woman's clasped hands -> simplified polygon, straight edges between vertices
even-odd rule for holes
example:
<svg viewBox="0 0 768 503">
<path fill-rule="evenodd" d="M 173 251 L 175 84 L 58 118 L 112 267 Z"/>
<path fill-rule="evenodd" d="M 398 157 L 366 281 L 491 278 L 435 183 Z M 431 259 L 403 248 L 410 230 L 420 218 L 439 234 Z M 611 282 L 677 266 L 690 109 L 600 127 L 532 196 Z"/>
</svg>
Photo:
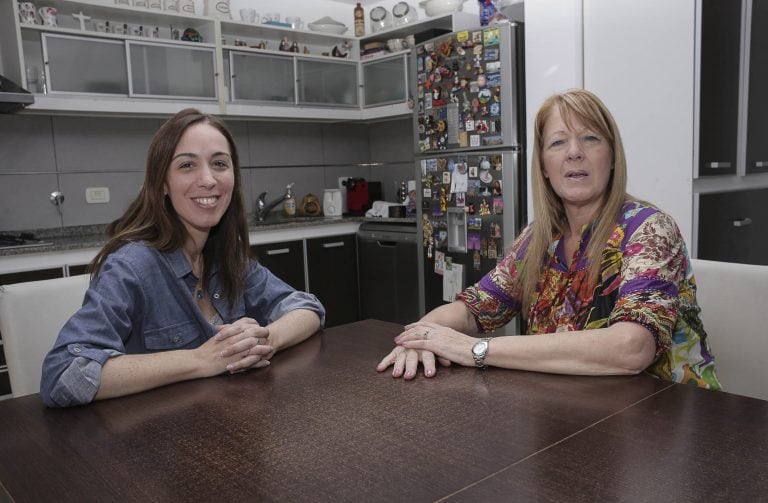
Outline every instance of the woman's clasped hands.
<svg viewBox="0 0 768 503">
<path fill-rule="evenodd" d="M 270 365 L 269 361 L 275 352 L 274 347 L 270 344 L 269 329 L 260 325 L 253 318 L 242 318 L 230 324 L 218 325 L 216 335 L 210 339 L 199 348 L 203 352 L 205 360 L 212 364 L 217 371 L 213 371 L 212 376 L 225 371 L 232 373 L 252 368 L 260 368 Z M 222 368 L 222 359 L 224 363 L 224 368 Z"/>
<path fill-rule="evenodd" d="M 397 346 L 377 365 L 377 371 L 383 371 L 393 365 L 392 377 L 402 377 L 407 380 L 413 379 L 416 375 L 419 362 L 423 364 L 425 377 L 433 377 L 436 372 L 436 361 L 445 367 L 455 363 L 465 366 L 474 366 L 471 351 L 472 346 L 477 339 L 447 327 L 429 321 L 421 321 L 405 326 L 403 332 L 393 339 Z"/>
</svg>

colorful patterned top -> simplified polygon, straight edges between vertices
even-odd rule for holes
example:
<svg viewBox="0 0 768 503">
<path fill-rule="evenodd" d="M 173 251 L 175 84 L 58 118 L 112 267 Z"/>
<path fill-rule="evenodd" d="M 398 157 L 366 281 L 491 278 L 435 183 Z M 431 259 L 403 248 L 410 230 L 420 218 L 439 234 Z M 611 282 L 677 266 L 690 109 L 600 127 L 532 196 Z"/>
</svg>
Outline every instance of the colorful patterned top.
<svg viewBox="0 0 768 503">
<path fill-rule="evenodd" d="M 656 359 L 645 371 L 660 378 L 712 389 L 721 388 L 714 371 L 714 362 L 700 318 L 695 296 L 696 285 L 684 241 L 673 219 L 656 208 L 637 202 L 627 202 L 622 209 L 621 217 L 603 252 L 601 273 L 596 288 L 590 289 L 587 284 L 589 271 L 585 256 L 591 233 L 591 225 L 584 226 L 578 248 L 569 267 L 564 254 L 564 243 L 558 236 L 550 246 L 547 263 L 527 317 L 527 334 L 537 334 L 602 328 L 618 322 L 628 321 L 640 323 L 652 333 L 656 344 Z M 509 322 L 521 309 L 521 284 L 518 271 L 530 240 L 530 225 L 520 235 L 505 258 L 477 284 L 468 288 L 458 296 L 475 316 L 479 328 L 483 331 L 491 331 Z"/>
</svg>

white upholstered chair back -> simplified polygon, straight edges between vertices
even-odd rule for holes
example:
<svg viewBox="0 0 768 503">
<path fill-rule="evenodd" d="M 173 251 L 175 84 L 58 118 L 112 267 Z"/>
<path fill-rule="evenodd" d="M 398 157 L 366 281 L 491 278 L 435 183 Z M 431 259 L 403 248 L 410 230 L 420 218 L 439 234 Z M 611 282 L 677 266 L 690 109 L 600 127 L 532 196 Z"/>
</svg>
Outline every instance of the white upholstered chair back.
<svg viewBox="0 0 768 503">
<path fill-rule="evenodd" d="M 712 351 L 715 357 L 715 367 L 724 391 L 768 400 L 768 266 L 739 264 L 693 259 L 692 265 L 697 284 L 697 297 L 705 330 L 708 334 Z"/>
<path fill-rule="evenodd" d="M 0 286 L 0 328 L 13 396 L 17 397 L 39 392 L 42 362 L 45 356 L 52 347 L 62 325 L 80 308 L 91 277 L 87 274 L 69 277 Z"/>
</svg>

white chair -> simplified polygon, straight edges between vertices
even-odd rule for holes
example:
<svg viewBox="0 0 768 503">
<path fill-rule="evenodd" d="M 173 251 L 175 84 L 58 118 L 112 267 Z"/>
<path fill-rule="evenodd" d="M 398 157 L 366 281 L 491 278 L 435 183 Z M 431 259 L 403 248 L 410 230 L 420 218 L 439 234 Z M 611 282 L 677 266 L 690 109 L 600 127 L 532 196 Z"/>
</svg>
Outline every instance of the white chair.
<svg viewBox="0 0 768 503">
<path fill-rule="evenodd" d="M 0 328 L 13 397 L 17 397 L 39 392 L 42 362 L 45 356 L 52 347 L 62 325 L 81 307 L 90 276 L 86 274 L 76 276 L 0 286 Z"/>
<path fill-rule="evenodd" d="M 693 259 L 692 265 L 697 284 L 697 297 L 705 330 L 708 334 L 712 351 L 715 357 L 715 369 L 724 391 L 747 396 L 768 400 L 768 313 L 768 266 L 739 264 Z"/>
</svg>

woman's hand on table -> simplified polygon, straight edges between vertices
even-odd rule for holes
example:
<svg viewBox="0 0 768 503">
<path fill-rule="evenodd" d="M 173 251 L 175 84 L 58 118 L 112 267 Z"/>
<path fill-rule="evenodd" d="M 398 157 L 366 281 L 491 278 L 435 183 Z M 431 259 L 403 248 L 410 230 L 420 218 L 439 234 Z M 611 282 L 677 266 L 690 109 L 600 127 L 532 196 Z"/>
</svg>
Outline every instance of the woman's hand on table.
<svg viewBox="0 0 768 503">
<path fill-rule="evenodd" d="M 269 343 L 269 329 L 261 326 L 254 320 L 250 318 L 242 318 L 233 323 L 217 326 L 217 334 L 199 347 L 209 358 L 219 362 L 219 373 L 225 370 L 232 373 L 252 368 L 260 368 L 269 365 L 269 360 L 276 351 Z M 220 368 L 223 359 L 224 369 Z"/>
<path fill-rule="evenodd" d="M 394 339 L 397 345 L 390 353 L 381 360 L 377 367 L 377 372 L 385 371 L 391 364 L 393 367 L 392 376 L 396 378 L 401 377 L 407 380 L 416 378 L 419 362 L 422 363 L 425 377 L 433 377 L 436 373 L 436 363 L 446 366 L 450 366 L 452 362 L 449 358 L 445 358 L 426 347 L 411 347 L 401 344 L 402 341 L 423 340 L 423 334 L 428 330 L 433 330 L 433 327 L 438 327 L 444 330 L 451 330 L 429 322 L 417 322 L 404 327 L 404 331 Z"/>
<path fill-rule="evenodd" d="M 427 321 L 420 321 L 406 326 L 404 331 L 395 338 L 395 343 L 407 351 L 415 350 L 429 352 L 437 356 L 440 361 L 446 361 L 455 363 L 465 366 L 475 366 L 472 354 L 472 347 L 479 339 L 459 332 L 451 328 Z"/>
</svg>

